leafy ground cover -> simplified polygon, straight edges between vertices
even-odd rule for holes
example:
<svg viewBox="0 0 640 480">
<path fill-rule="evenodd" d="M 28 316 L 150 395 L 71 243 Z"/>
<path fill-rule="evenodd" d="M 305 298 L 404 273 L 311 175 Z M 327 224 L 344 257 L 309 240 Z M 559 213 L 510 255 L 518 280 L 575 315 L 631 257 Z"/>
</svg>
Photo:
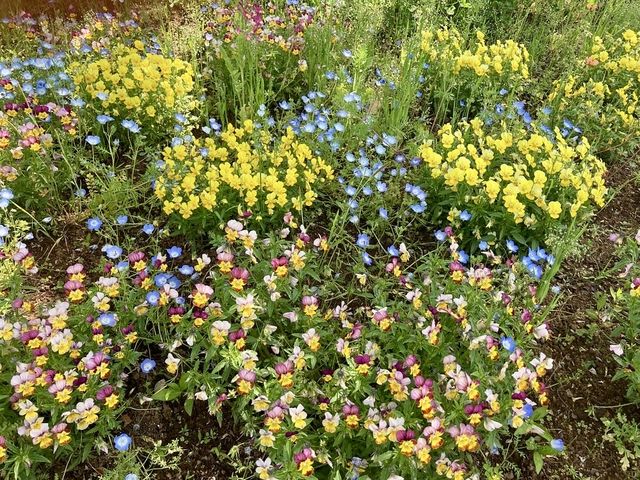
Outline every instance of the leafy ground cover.
<svg viewBox="0 0 640 480">
<path fill-rule="evenodd" d="M 634 478 L 640 466 L 639 431 L 640 210 L 637 166 L 640 75 L 640 5 L 631 0 L 602 3 L 547 0 L 538 5 L 488 0 L 433 2 L 192 2 L 13 2 L 0 26 L 0 468 L 4 478 L 180 479 L 184 478 L 333 479 L 581 479 Z"/>
</svg>

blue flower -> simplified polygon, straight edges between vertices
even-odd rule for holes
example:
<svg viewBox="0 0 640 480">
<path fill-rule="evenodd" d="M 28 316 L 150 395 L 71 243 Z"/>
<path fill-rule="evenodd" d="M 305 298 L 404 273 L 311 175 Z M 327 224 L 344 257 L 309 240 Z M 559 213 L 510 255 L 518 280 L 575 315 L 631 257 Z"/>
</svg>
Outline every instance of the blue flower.
<svg viewBox="0 0 640 480">
<path fill-rule="evenodd" d="M 346 49 L 345 48 L 342 52 L 342 55 L 346 58 L 352 58 L 353 56 L 352 52 L 350 50 Z"/>
<path fill-rule="evenodd" d="M 426 203 L 424 202 L 419 203 L 421 204 L 414 204 L 410 206 L 411 210 L 416 213 L 422 213 L 424 212 L 426 208 Z"/>
<path fill-rule="evenodd" d="M 117 324 L 116 323 L 117 320 L 115 314 L 110 312 L 105 312 L 107 313 L 103 313 L 98 317 L 98 321 L 104 326 L 113 327 Z"/>
<path fill-rule="evenodd" d="M 194 267 L 193 267 L 189 265 L 183 265 L 179 268 L 179 272 L 184 275 L 192 275 L 194 272 Z"/>
<path fill-rule="evenodd" d="M 109 122 L 114 120 L 113 117 L 106 115 L 101 115 L 103 114 L 99 115 L 96 118 L 99 123 L 103 125 Z"/>
<path fill-rule="evenodd" d="M 152 224 L 146 224 L 142 227 L 142 231 L 148 235 L 150 235 L 154 232 L 155 228 Z"/>
<path fill-rule="evenodd" d="M 145 359 L 141 362 L 140 366 L 140 370 L 144 373 L 147 374 L 154 370 L 156 366 L 156 361 L 152 359 Z"/>
<path fill-rule="evenodd" d="M 127 451 L 130 447 L 132 443 L 132 438 L 125 433 L 122 433 L 114 438 L 114 445 L 117 451 Z"/>
<path fill-rule="evenodd" d="M 146 294 L 146 300 L 150 305 L 155 306 L 157 305 L 160 299 L 160 293 L 156 291 L 152 291 Z"/>
<path fill-rule="evenodd" d="M 512 353 L 514 352 L 516 347 L 516 343 L 515 340 L 511 337 L 502 337 L 501 340 L 501 346 L 509 352 Z"/>
<path fill-rule="evenodd" d="M 101 143 L 99 142 L 101 141 L 99 136 L 92 135 L 88 135 L 85 140 L 89 145 L 94 146 L 95 146 Z"/>
<path fill-rule="evenodd" d="M 485 251 L 489 249 L 489 246 L 487 242 L 485 241 L 481 241 L 479 244 L 479 248 L 481 251 Z"/>
<path fill-rule="evenodd" d="M 140 127 L 135 121 L 126 119 L 121 122 L 121 125 L 132 133 L 139 133 L 140 131 Z"/>
<path fill-rule="evenodd" d="M 380 207 L 379 210 L 379 216 L 384 219 L 388 219 L 388 213 L 386 209 L 382 207 Z"/>
<path fill-rule="evenodd" d="M 132 473 L 130 473 L 125 476 L 124 480 L 139 480 L 139 478 L 136 474 Z"/>
<path fill-rule="evenodd" d="M 124 215 L 121 215 L 116 218 L 116 222 L 120 225 L 123 225 L 127 223 L 128 221 L 128 216 Z"/>
<path fill-rule="evenodd" d="M 280 102 L 279 105 L 282 110 L 289 110 L 291 107 L 289 103 L 286 101 L 284 100 Z"/>
<path fill-rule="evenodd" d="M 550 443 L 551 447 L 555 450 L 559 452 L 561 452 L 565 449 L 565 445 L 563 440 L 561 439 L 553 439 Z"/>
<path fill-rule="evenodd" d="M 0 208 L 7 208 L 9 204 L 9 201 L 13 199 L 14 197 L 13 191 L 7 188 L 4 188 L 0 190 Z"/>
<path fill-rule="evenodd" d="M 500 95 L 503 96 L 507 94 L 508 92 L 508 90 L 504 88 L 502 88 L 499 92 Z"/>
<path fill-rule="evenodd" d="M 97 231 L 101 228 L 102 224 L 102 222 L 99 218 L 95 217 L 94 217 L 87 220 L 87 226 L 90 231 Z"/>
<path fill-rule="evenodd" d="M 368 266 L 372 265 L 373 261 L 369 254 L 366 252 L 362 252 L 362 259 L 364 264 Z"/>
<path fill-rule="evenodd" d="M 519 248 L 515 242 L 512 240 L 510 239 L 506 241 L 506 245 L 509 251 L 513 253 L 514 253 L 518 252 Z"/>
<path fill-rule="evenodd" d="M 439 230 L 435 232 L 435 237 L 438 241 L 442 242 L 446 240 L 447 236 L 445 232 L 441 230 Z"/>
<path fill-rule="evenodd" d="M 182 248 L 181 248 L 177 246 L 172 246 L 172 247 L 166 250 L 170 258 L 174 259 L 180 257 L 182 254 Z"/>
<path fill-rule="evenodd" d="M 159 288 L 163 287 L 168 281 L 172 274 L 164 272 L 162 272 L 155 275 L 154 280 L 154 284 Z M 154 263 L 156 258 L 155 256 L 152 260 L 152 263 Z"/>
<path fill-rule="evenodd" d="M 534 409 L 532 405 L 528 403 L 523 406 L 523 411 L 525 419 L 526 418 L 530 418 L 533 414 Z"/>
<path fill-rule="evenodd" d="M 0 224 L 0 237 L 5 237 L 9 235 L 9 228 L 5 226 Z"/>
<path fill-rule="evenodd" d="M 463 250 L 459 250 L 458 253 L 458 259 L 460 263 L 465 264 L 468 262 L 469 258 L 468 254 Z"/>
<path fill-rule="evenodd" d="M 471 219 L 473 215 L 466 210 L 462 210 L 464 211 L 460 212 L 459 217 L 462 221 L 467 221 Z"/>
<path fill-rule="evenodd" d="M 392 245 L 387 248 L 387 251 L 391 256 L 395 257 L 399 257 L 400 256 L 400 252 L 396 246 L 394 245 Z"/>
<path fill-rule="evenodd" d="M 104 252 L 109 259 L 113 259 L 113 260 L 117 259 L 122 255 L 123 251 L 121 247 L 113 245 L 107 244 L 102 248 L 102 252 Z"/>
<path fill-rule="evenodd" d="M 363 233 L 362 233 L 358 235 L 356 243 L 358 247 L 362 248 L 366 248 L 369 246 L 370 242 L 370 238 L 367 234 Z"/>
</svg>

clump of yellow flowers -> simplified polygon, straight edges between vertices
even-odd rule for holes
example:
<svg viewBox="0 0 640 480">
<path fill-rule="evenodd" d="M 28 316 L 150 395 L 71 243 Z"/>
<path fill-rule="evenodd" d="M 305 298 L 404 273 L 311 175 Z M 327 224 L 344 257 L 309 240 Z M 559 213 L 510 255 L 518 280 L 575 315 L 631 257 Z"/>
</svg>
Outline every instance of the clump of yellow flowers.
<svg viewBox="0 0 640 480">
<path fill-rule="evenodd" d="M 146 53 L 144 43 L 137 39 L 131 47 L 123 45 L 116 45 L 106 57 L 86 63 L 75 62 L 70 65 L 70 70 L 79 95 L 83 97 L 93 109 L 95 113 L 108 115 L 119 121 L 125 119 L 138 122 L 146 133 L 160 133 L 173 126 L 175 113 L 190 111 L 195 105 L 193 100 L 189 95 L 194 86 L 192 66 L 187 62 L 157 54 Z"/>
<path fill-rule="evenodd" d="M 427 30 L 422 33 L 421 49 L 425 56 L 428 63 L 427 74 L 434 72 L 448 81 L 463 85 L 463 80 L 456 82 L 456 77 L 463 76 L 464 82 L 488 80 L 494 81 L 495 85 L 512 88 L 514 84 L 520 84 L 529 77 L 529 53 L 525 46 L 512 40 L 500 41 L 487 45 L 483 31 L 477 31 L 475 36 L 467 40 L 460 32 L 455 29 L 446 27 L 436 30 Z"/>
<path fill-rule="evenodd" d="M 238 209 L 251 211 L 258 217 L 292 209 L 299 211 L 306 206 L 311 206 L 317 197 L 316 187 L 320 184 L 335 177 L 332 167 L 314 154 L 306 144 L 297 142 L 291 127 L 278 141 L 267 130 L 257 130 L 251 120 L 246 120 L 241 127 L 228 126 L 219 136 L 195 140 L 191 143 L 166 147 L 164 151 L 164 166 L 155 185 L 155 194 L 162 202 L 165 214 L 177 214 L 183 219 L 189 219 L 200 214 L 206 216 L 215 210 L 220 217 L 235 216 Z"/>
<path fill-rule="evenodd" d="M 577 69 L 563 81 L 558 81 L 550 96 L 560 114 L 580 126 L 599 149 L 613 153 L 617 151 L 632 151 L 638 143 L 640 132 L 640 113 L 639 106 L 640 84 L 640 31 L 627 30 L 618 37 L 594 37 L 588 56 L 582 60 Z"/>
<path fill-rule="evenodd" d="M 498 222 L 507 221 L 532 226 L 544 220 L 557 220 L 567 214 L 572 218 L 591 202 L 602 207 L 606 191 L 603 177 L 606 170 L 604 163 L 592 154 L 588 139 L 582 138 L 578 144 L 570 144 L 557 129 L 553 139 L 533 128 L 528 129 L 503 123 L 490 129 L 480 119 L 476 118 L 469 122 L 463 121 L 456 125 L 446 124 L 439 130 L 437 137 L 421 145 L 421 156 L 426 164 L 430 177 L 436 181 L 433 187 L 433 197 L 446 197 L 453 207 L 475 205 L 480 209 L 484 206 Z"/>
</svg>

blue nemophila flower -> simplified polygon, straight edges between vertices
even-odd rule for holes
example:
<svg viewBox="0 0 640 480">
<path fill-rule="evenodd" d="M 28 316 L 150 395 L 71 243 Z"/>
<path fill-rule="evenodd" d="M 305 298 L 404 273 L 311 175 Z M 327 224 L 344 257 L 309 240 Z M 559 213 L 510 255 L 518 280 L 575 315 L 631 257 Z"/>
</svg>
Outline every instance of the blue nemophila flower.
<svg viewBox="0 0 640 480">
<path fill-rule="evenodd" d="M 194 272 L 194 267 L 193 267 L 189 265 L 183 265 L 179 268 L 179 272 L 184 275 L 188 276 L 193 274 Z"/>
<path fill-rule="evenodd" d="M 169 257 L 174 259 L 180 257 L 182 254 L 182 248 L 181 248 L 177 246 L 172 246 L 172 247 L 166 250 Z"/>
<path fill-rule="evenodd" d="M 558 295 L 561 291 L 561 287 L 559 285 L 555 285 L 551 287 L 551 291 L 555 294 Z"/>
<path fill-rule="evenodd" d="M 447 236 L 445 232 L 441 230 L 439 230 L 435 232 L 435 237 L 438 241 L 442 242 L 446 240 Z"/>
<path fill-rule="evenodd" d="M 503 104 L 500 103 L 495 106 L 495 110 L 498 115 L 502 115 L 504 113 L 505 107 Z"/>
<path fill-rule="evenodd" d="M 94 217 L 87 220 L 87 228 L 91 231 L 98 231 L 101 227 L 103 222 L 98 218 Z"/>
<path fill-rule="evenodd" d="M 523 407 L 523 413 L 524 418 L 530 418 L 533 414 L 534 409 L 532 404 L 526 403 Z"/>
<path fill-rule="evenodd" d="M 116 325 L 117 319 L 116 315 L 114 313 L 110 312 L 106 312 L 99 315 L 98 320 L 102 326 L 114 327 Z"/>
<path fill-rule="evenodd" d="M 154 370 L 156 366 L 156 361 L 152 359 L 144 359 L 140 364 L 140 369 L 143 373 L 147 374 Z"/>
<path fill-rule="evenodd" d="M 479 248 L 481 251 L 485 251 L 489 249 L 489 246 L 487 242 L 485 241 L 481 241 L 479 244 Z"/>
<path fill-rule="evenodd" d="M 147 302 L 148 303 L 153 306 L 157 305 L 160 299 L 160 293 L 156 291 L 150 291 L 152 292 L 148 292 L 145 298 Z"/>
<path fill-rule="evenodd" d="M 155 228 L 152 224 L 146 224 L 142 227 L 142 231 L 148 235 L 150 235 L 154 232 Z"/>
<path fill-rule="evenodd" d="M 468 262 L 469 258 L 468 254 L 463 250 L 459 250 L 458 253 L 458 259 L 460 263 L 465 264 Z"/>
<path fill-rule="evenodd" d="M 345 102 L 350 103 L 355 102 L 359 102 L 361 99 L 361 97 L 357 94 L 355 92 L 351 92 L 347 94 L 343 98 Z"/>
<path fill-rule="evenodd" d="M 130 473 L 125 476 L 124 480 L 139 480 L 139 478 L 136 474 L 132 473 Z"/>
<path fill-rule="evenodd" d="M 292 107 L 291 106 L 287 101 L 283 100 L 279 103 L 279 107 L 283 110 L 288 110 Z"/>
<path fill-rule="evenodd" d="M 101 114 L 96 117 L 97 122 L 103 125 L 114 120 L 112 116 L 106 115 Z"/>
<path fill-rule="evenodd" d="M 507 248 L 510 252 L 514 253 L 518 252 L 519 248 L 515 242 L 512 240 L 510 239 L 506 241 L 506 244 Z"/>
<path fill-rule="evenodd" d="M 542 113 L 546 115 L 550 115 L 552 112 L 553 111 L 552 108 L 547 106 L 547 107 L 542 108 Z"/>
<path fill-rule="evenodd" d="M 499 92 L 500 95 L 503 96 L 507 94 L 508 92 L 508 90 L 504 88 L 502 88 Z"/>
<path fill-rule="evenodd" d="M 88 135 L 85 140 L 89 145 L 94 146 L 100 144 L 100 137 L 95 135 Z"/>
<path fill-rule="evenodd" d="M 361 248 L 366 248 L 369 246 L 370 242 L 370 237 L 366 234 L 365 233 L 361 233 L 360 235 L 359 233 L 356 242 L 357 246 Z"/>
<path fill-rule="evenodd" d="M 98 92 L 96 95 L 96 97 L 102 101 L 106 101 L 109 97 L 109 95 L 105 92 Z"/>
<path fill-rule="evenodd" d="M 426 208 L 426 203 L 424 202 L 422 202 L 418 204 L 414 204 L 410 206 L 411 210 L 416 213 L 422 213 L 424 212 Z"/>
<path fill-rule="evenodd" d="M 359 222 L 359 216 L 354 214 L 349 218 L 349 222 L 355 225 L 357 225 Z"/>
<path fill-rule="evenodd" d="M 84 188 L 80 188 L 75 192 L 75 196 L 79 198 L 83 198 L 85 197 L 87 193 L 85 189 Z"/>
<path fill-rule="evenodd" d="M 372 265 L 373 261 L 370 255 L 366 252 L 362 252 L 362 259 L 364 264 L 368 266 Z"/>
<path fill-rule="evenodd" d="M 349 184 L 346 188 L 345 186 L 345 193 L 349 196 L 353 196 L 356 194 L 357 190 L 356 188 L 350 185 Z"/>
<path fill-rule="evenodd" d="M 463 221 L 467 221 L 471 219 L 473 214 L 469 213 L 466 209 L 461 212 L 460 211 L 459 218 Z"/>
<path fill-rule="evenodd" d="M 168 281 L 172 274 L 164 272 L 161 272 L 154 276 L 154 284 L 159 288 L 163 287 Z M 153 257 L 152 262 L 153 263 L 154 263 L 157 257 Z"/>
<path fill-rule="evenodd" d="M 350 50 L 346 49 L 345 48 L 342 52 L 342 55 L 346 58 L 352 58 L 353 56 L 352 52 Z"/>
<path fill-rule="evenodd" d="M 379 216 L 384 219 L 388 219 L 388 212 L 385 208 L 381 207 L 379 209 Z"/>
<path fill-rule="evenodd" d="M 0 208 L 4 209 L 8 207 L 9 203 L 14 197 L 13 191 L 7 188 L 4 188 L 0 190 Z"/>
<path fill-rule="evenodd" d="M 114 447 L 119 451 L 127 451 L 130 447 L 132 443 L 132 438 L 125 433 L 122 433 L 114 438 Z"/>
<path fill-rule="evenodd" d="M 107 244 L 102 247 L 102 251 L 109 259 L 113 259 L 113 260 L 117 259 L 122 255 L 123 251 L 121 247 L 114 245 Z"/>
<path fill-rule="evenodd" d="M 512 353 L 514 352 L 516 347 L 516 343 L 514 339 L 511 337 L 502 337 L 500 341 L 503 348 L 509 352 Z"/>
<path fill-rule="evenodd" d="M 565 447 L 564 441 L 561 439 L 553 439 L 550 443 L 551 447 L 555 450 L 559 452 L 560 452 L 564 451 Z"/>
<path fill-rule="evenodd" d="M 174 117 L 177 122 L 182 124 L 183 123 L 187 122 L 185 121 L 187 120 L 185 115 L 181 113 L 176 113 Z"/>
<path fill-rule="evenodd" d="M 121 215 L 116 218 L 116 222 L 120 225 L 125 225 L 128 221 L 128 216 L 126 215 Z"/>
<path fill-rule="evenodd" d="M 121 125 L 132 133 L 139 133 L 140 131 L 140 127 L 135 121 L 126 119 L 121 122 Z"/>
<path fill-rule="evenodd" d="M 391 256 L 395 257 L 399 257 L 400 256 L 400 252 L 396 246 L 394 245 L 392 245 L 387 248 L 387 251 Z"/>
<path fill-rule="evenodd" d="M 9 235 L 9 228 L 1 224 L 0 225 L 0 237 L 5 237 Z"/>
<path fill-rule="evenodd" d="M 387 146 L 391 146 L 396 145 L 397 141 L 396 137 L 385 133 L 382 133 L 383 144 Z"/>
</svg>

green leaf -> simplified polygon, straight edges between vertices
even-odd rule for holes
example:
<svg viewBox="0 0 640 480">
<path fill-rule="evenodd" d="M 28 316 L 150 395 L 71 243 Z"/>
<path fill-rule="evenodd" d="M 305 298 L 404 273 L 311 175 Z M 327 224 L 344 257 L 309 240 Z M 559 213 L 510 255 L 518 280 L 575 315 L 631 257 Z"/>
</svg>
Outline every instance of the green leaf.
<svg viewBox="0 0 640 480">
<path fill-rule="evenodd" d="M 540 473 L 543 467 L 543 458 L 541 454 L 537 452 L 535 452 L 533 456 L 534 464 L 536 472 L 538 475 Z"/>
<path fill-rule="evenodd" d="M 193 409 L 194 403 L 194 399 L 191 397 L 185 401 L 184 406 L 186 413 L 190 416 L 191 416 Z"/>
</svg>

